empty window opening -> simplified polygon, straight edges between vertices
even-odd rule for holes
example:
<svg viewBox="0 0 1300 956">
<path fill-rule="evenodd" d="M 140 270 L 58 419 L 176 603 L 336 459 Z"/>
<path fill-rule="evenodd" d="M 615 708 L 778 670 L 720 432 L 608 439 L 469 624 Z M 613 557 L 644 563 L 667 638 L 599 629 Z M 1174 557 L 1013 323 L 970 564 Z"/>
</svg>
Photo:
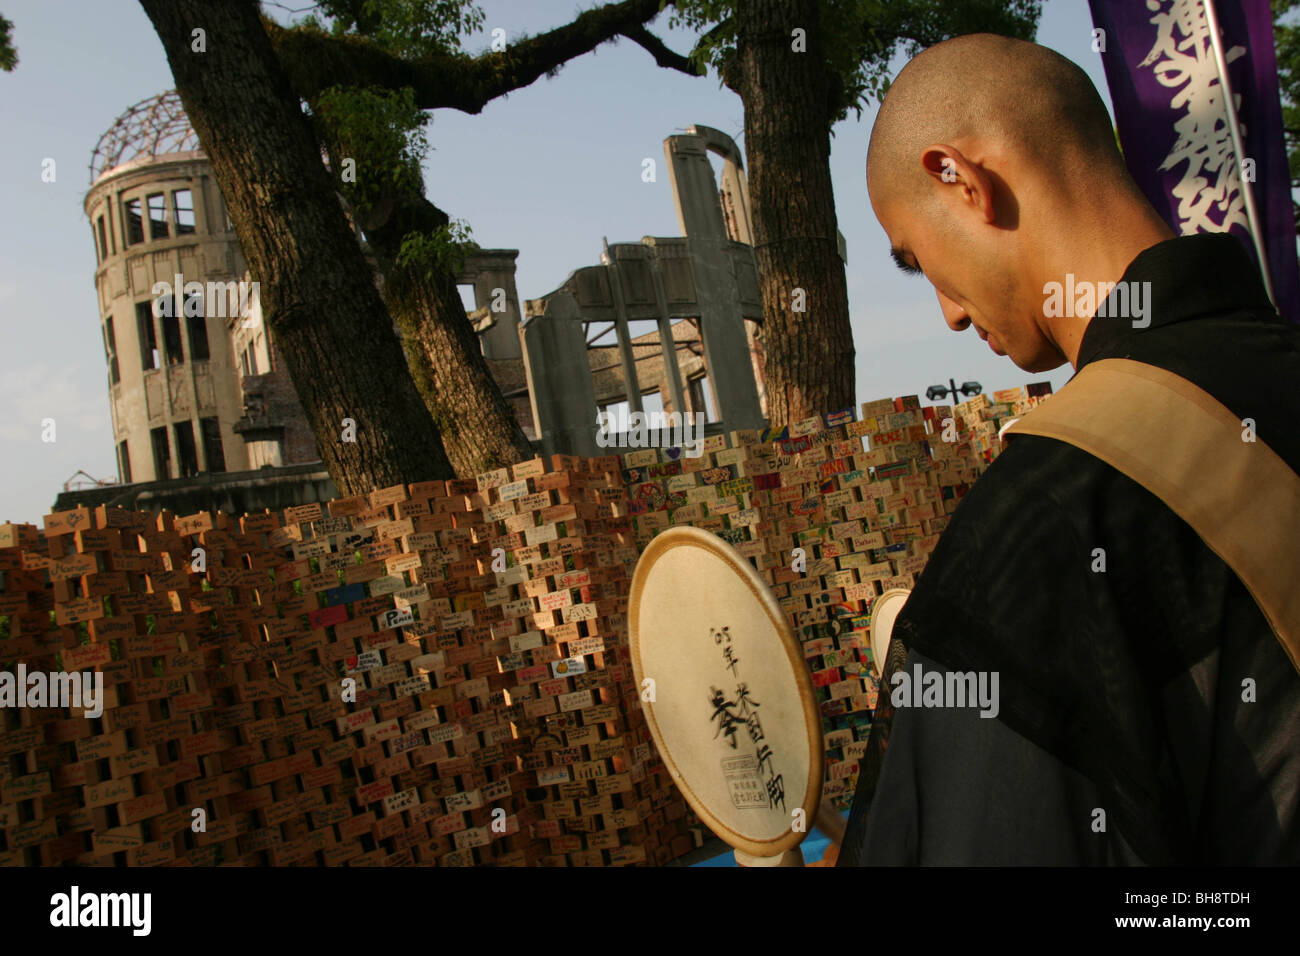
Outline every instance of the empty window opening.
<svg viewBox="0 0 1300 956">
<path fill-rule="evenodd" d="M 126 225 L 127 241 L 128 246 L 136 244 L 144 241 L 142 206 L 140 198 L 135 198 L 126 201 L 124 205 Z"/>
<path fill-rule="evenodd" d="M 461 301 L 466 313 L 473 312 L 477 307 L 475 297 L 475 287 L 471 284 L 458 284 L 457 288 Z"/>
<path fill-rule="evenodd" d="M 628 420 L 631 413 L 631 407 L 627 399 L 603 405 L 600 412 L 609 414 L 613 418 L 612 427 L 620 430 Z M 645 414 L 661 416 L 664 412 L 664 404 L 661 392 L 657 388 L 641 393 L 642 409 Z"/>
<path fill-rule="evenodd" d="M 151 429 L 151 435 L 155 474 L 155 480 L 164 480 L 171 477 L 170 464 L 170 448 L 167 428 L 165 427 Z"/>
<path fill-rule="evenodd" d="M 177 423 L 173 426 L 176 440 L 179 477 L 192 477 L 199 472 L 193 425 L 189 420 L 181 423 Z"/>
<path fill-rule="evenodd" d="M 163 333 L 167 362 L 170 366 L 184 363 L 184 355 L 179 320 L 174 314 L 170 316 L 162 316 Z"/>
<path fill-rule="evenodd" d="M 150 225 L 150 238 L 155 240 L 169 238 L 169 231 L 164 193 L 147 195 L 147 202 Z"/>
<path fill-rule="evenodd" d="M 688 389 L 690 397 L 691 411 L 696 412 L 705 412 L 707 422 L 718 421 L 712 397 L 710 385 L 707 375 L 701 375 L 690 379 Z"/>
<path fill-rule="evenodd" d="M 223 445 L 220 430 L 219 420 L 215 418 L 203 418 L 200 423 L 205 458 L 208 472 L 225 472 L 225 467 Z"/>
<path fill-rule="evenodd" d="M 629 337 L 638 347 L 649 345 L 660 345 L 658 321 L 654 320 L 637 319 L 627 321 Z"/>
<path fill-rule="evenodd" d="M 177 236 L 194 234 L 196 230 L 193 202 L 191 190 L 185 189 L 172 192 Z"/>
<path fill-rule="evenodd" d="M 627 400 L 606 404 L 599 409 L 601 413 L 611 418 L 610 428 L 615 431 L 620 430 L 630 414 L 630 406 Z"/>
<path fill-rule="evenodd" d="M 157 342 L 151 302 L 136 303 L 137 322 L 142 364 L 142 369 L 146 371 L 161 368 L 161 362 Z"/>
<path fill-rule="evenodd" d="M 187 322 L 191 353 L 191 358 L 195 361 L 208 360 L 210 356 L 209 344 L 206 327 L 206 319 L 201 315 L 192 315 L 187 317 Z"/>
<path fill-rule="evenodd" d="M 115 331 L 113 317 L 109 316 L 105 319 L 104 332 L 105 344 L 111 384 L 115 385 L 120 382 L 120 372 L 116 348 Z"/>
</svg>

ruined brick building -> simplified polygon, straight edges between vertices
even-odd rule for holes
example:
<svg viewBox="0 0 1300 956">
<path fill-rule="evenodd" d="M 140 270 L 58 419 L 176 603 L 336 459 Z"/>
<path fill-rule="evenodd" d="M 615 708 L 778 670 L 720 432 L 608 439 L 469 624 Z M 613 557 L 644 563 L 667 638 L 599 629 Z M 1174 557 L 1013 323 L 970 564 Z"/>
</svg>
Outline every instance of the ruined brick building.
<svg viewBox="0 0 1300 956">
<path fill-rule="evenodd" d="M 169 92 L 132 106 L 100 139 L 93 153 L 85 205 L 96 254 L 95 282 L 118 469 L 117 483 L 60 494 L 56 508 L 101 502 L 186 513 L 210 508 L 238 512 L 328 499 L 336 494 L 267 325 L 219 190 L 175 92 Z M 494 377 L 539 451 L 596 454 L 597 412 L 608 409 L 703 413 L 711 429 L 756 427 L 764 421 L 760 297 L 750 234 L 747 190 L 740 152 L 729 136 L 699 125 L 664 141 L 682 235 L 603 245 L 599 264 L 576 269 L 556 290 L 521 305 L 515 286 L 516 249 L 481 249 L 466 259 L 457 279 L 473 302 L 467 308 Z M 721 185 L 709 156 L 720 163 Z"/>
</svg>

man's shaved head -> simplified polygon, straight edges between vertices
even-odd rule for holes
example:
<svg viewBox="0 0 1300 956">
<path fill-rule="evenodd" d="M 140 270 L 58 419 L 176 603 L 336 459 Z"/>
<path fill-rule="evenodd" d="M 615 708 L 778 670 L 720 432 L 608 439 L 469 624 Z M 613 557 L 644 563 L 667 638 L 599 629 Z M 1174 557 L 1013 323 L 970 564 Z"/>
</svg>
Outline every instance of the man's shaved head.
<svg viewBox="0 0 1300 956">
<path fill-rule="evenodd" d="M 920 52 L 899 72 L 878 112 L 871 135 L 867 163 L 869 188 L 914 195 L 925 179 L 918 158 L 928 143 L 958 141 L 978 134 L 1018 152 L 1026 160 L 1055 168 L 1062 173 L 1081 162 L 1095 164 L 1112 173 L 1126 176 L 1106 107 L 1086 73 L 1071 61 L 1044 46 L 988 33 L 957 37 Z"/>
<path fill-rule="evenodd" d="M 1034 43 L 979 33 L 947 40 L 918 54 L 898 74 L 878 111 L 868 148 L 867 181 L 872 207 L 890 239 L 892 255 L 905 272 L 924 272 L 935 287 L 948 325 L 958 331 L 973 323 L 998 354 L 1009 355 L 1023 370 L 1044 371 L 1073 360 L 1089 316 L 1070 326 L 1046 315 L 1043 304 L 1044 283 L 1064 280 L 1067 271 L 1093 281 L 1117 280 L 1137 252 L 1172 235 L 1132 182 L 1117 147 L 1107 109 L 1086 73 L 1063 56 Z"/>
</svg>

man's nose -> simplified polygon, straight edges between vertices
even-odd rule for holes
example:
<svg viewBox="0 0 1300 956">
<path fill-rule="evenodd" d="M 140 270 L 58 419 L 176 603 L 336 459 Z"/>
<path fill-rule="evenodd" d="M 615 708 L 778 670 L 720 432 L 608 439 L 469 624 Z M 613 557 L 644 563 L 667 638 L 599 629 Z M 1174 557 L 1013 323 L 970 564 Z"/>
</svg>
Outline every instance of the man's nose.
<svg viewBox="0 0 1300 956">
<path fill-rule="evenodd" d="M 939 301 L 946 323 L 955 331 L 962 331 L 970 325 L 971 321 L 964 308 L 942 293 L 936 290 Z"/>
</svg>

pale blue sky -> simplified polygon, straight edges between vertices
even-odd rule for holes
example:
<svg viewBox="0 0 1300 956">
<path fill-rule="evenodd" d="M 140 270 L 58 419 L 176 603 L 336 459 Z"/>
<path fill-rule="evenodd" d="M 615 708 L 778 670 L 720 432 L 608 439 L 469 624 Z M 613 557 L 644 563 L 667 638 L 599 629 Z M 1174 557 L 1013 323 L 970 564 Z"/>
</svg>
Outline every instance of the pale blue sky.
<svg viewBox="0 0 1300 956">
<path fill-rule="evenodd" d="M 87 163 L 99 135 L 130 105 L 173 86 L 162 48 L 140 6 L 128 0 L 0 0 L 0 12 L 13 21 L 20 62 L 14 74 L 0 74 L 0 185 L 4 227 L 0 232 L 0 467 L 0 519 L 40 523 L 64 481 L 80 468 L 100 479 L 116 476 L 105 367 L 93 279 L 96 259 L 81 202 L 88 187 Z M 477 116 L 438 110 L 429 126 L 428 195 L 453 216 L 468 221 L 480 245 L 519 249 L 517 284 L 521 298 L 537 298 L 559 285 L 571 270 L 599 262 L 602 241 L 636 241 L 646 235 L 679 235 L 661 149 L 663 138 L 692 124 L 713 125 L 743 142 L 743 105 L 713 77 L 695 79 L 657 67 L 642 49 L 624 40 L 570 63 L 556 76 L 494 102 Z M 834 129 L 832 168 L 840 228 L 847 240 L 849 297 L 856 349 L 858 402 L 913 393 L 949 378 L 980 381 L 988 392 L 1046 377 L 1058 388 L 1069 378 L 1069 365 L 1046 376 L 1031 376 L 991 352 L 971 328 L 957 335 L 945 326 L 930 284 L 898 273 L 888 255 L 888 242 L 867 205 L 863 160 L 875 106 Z M 1090 50 L 1091 23 L 1085 0 L 1047 0 L 1038 39 L 1084 67 L 1109 103 L 1099 57 Z M 501 26 L 511 38 L 567 23 L 584 6 L 569 0 L 482 0 L 486 32 Z M 689 51 L 690 35 L 668 31 L 662 14 L 655 30 L 680 52 Z M 642 159 L 650 156 L 659 164 L 656 183 L 641 180 Z M 57 441 L 41 442 L 43 418 L 56 419 Z M 55 183 L 41 182 L 42 160 L 57 162 Z M 487 47 L 487 33 L 468 41 L 470 51 Z"/>
</svg>

